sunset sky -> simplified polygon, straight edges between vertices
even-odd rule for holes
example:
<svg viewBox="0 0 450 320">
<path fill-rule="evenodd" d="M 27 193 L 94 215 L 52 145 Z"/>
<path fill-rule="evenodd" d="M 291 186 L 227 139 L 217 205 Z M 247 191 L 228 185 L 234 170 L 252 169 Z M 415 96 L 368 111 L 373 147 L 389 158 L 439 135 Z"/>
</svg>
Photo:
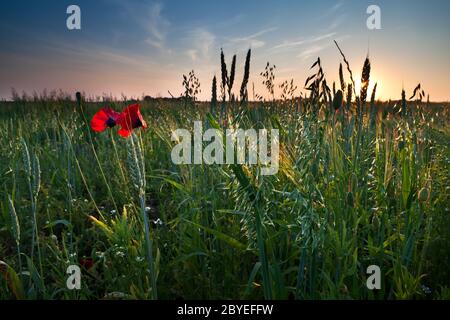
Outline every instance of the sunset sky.
<svg viewBox="0 0 450 320">
<path fill-rule="evenodd" d="M 277 66 L 276 83 L 293 78 L 300 89 L 310 72 L 309 67 L 320 55 L 328 83 L 337 80 L 340 55 L 333 42 L 337 40 L 349 60 L 355 75 L 359 78 L 365 57 L 368 53 L 372 63 L 372 79 L 378 82 L 378 99 L 398 99 L 403 85 L 409 95 L 419 81 L 433 101 L 450 101 L 450 0 L 410 1 L 357 0 L 337 1 L 249 1 L 220 1 L 202 0 L 180 1 L 95 0 L 55 1 L 49 0 L 31 1 L 25 0 L 7 1 L 1 0 L 0 27 L 0 97 L 8 100 L 11 96 L 11 87 L 29 92 L 63 88 L 67 92 L 83 91 L 90 95 L 113 94 L 140 97 L 144 94 L 155 96 L 168 96 L 168 89 L 176 96 L 182 92 L 182 75 L 194 69 L 201 82 L 201 99 L 210 99 L 211 77 L 220 74 L 220 47 L 224 50 L 228 64 L 233 54 L 237 54 L 237 90 L 241 82 L 243 65 L 247 49 L 252 47 L 251 83 L 255 83 L 256 93 L 265 94 L 260 74 L 268 60 Z M 81 7 L 81 30 L 69 31 L 66 27 L 66 7 L 75 3 Z M 381 7 L 381 30 L 368 30 L 366 26 L 366 9 L 371 3 Z"/>
</svg>

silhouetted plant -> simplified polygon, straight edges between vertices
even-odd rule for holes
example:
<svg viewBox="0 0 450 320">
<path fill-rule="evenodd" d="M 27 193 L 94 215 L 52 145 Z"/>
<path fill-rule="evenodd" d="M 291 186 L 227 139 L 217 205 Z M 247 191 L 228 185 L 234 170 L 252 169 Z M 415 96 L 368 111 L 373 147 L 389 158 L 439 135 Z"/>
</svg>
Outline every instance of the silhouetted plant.
<svg viewBox="0 0 450 320">
<path fill-rule="evenodd" d="M 235 76 L 236 62 L 236 55 L 234 55 L 232 61 L 230 73 L 230 75 L 228 79 L 228 95 L 230 102 L 232 99 L 231 93 L 234 83 Z"/>
<path fill-rule="evenodd" d="M 270 96 L 271 95 L 272 96 L 272 100 L 275 100 L 274 93 L 275 83 L 274 85 L 275 77 L 274 70 L 276 69 L 276 65 L 270 65 L 269 61 L 267 63 L 264 71 L 259 74 L 264 78 L 263 82 L 262 82 L 265 86 Z"/>
<path fill-rule="evenodd" d="M 249 49 L 247 53 L 244 70 L 244 74 L 242 84 L 241 83 L 240 95 L 241 103 L 245 101 L 248 101 L 248 94 L 247 87 L 249 79 L 250 73 L 250 67 L 251 53 L 251 49 Z"/>
<path fill-rule="evenodd" d="M 184 75 L 183 76 L 183 86 L 185 91 L 184 92 L 185 106 L 186 108 L 188 102 L 190 101 L 194 103 L 195 103 L 197 95 L 201 92 L 199 79 L 195 76 L 194 70 L 193 70 L 189 72 L 188 76 Z"/>
<path fill-rule="evenodd" d="M 367 92 L 369 84 L 370 78 L 371 65 L 370 64 L 370 63 L 368 56 L 365 60 L 362 72 L 361 81 L 361 85 L 360 96 L 361 106 L 364 106 L 367 98 Z"/>
<path fill-rule="evenodd" d="M 216 76 L 214 76 L 212 82 L 212 89 L 211 106 L 211 114 L 213 114 L 214 115 L 217 104 L 217 83 Z"/>
<path fill-rule="evenodd" d="M 226 89 L 228 81 L 228 73 L 224 54 L 222 48 L 221 50 L 221 71 L 222 89 L 222 98 L 224 103 L 226 99 Z"/>
</svg>

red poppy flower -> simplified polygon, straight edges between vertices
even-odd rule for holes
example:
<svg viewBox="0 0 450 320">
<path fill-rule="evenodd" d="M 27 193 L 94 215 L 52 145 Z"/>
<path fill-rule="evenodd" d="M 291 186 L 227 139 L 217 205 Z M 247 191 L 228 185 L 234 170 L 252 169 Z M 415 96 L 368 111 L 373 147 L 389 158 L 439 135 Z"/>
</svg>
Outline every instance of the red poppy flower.
<svg viewBox="0 0 450 320">
<path fill-rule="evenodd" d="M 91 129 L 97 132 L 101 132 L 105 130 L 105 129 L 109 127 L 110 128 L 114 127 L 117 123 L 118 119 L 120 115 L 119 113 L 108 107 L 104 107 L 96 113 L 93 117 L 91 121 Z"/>
<path fill-rule="evenodd" d="M 127 138 L 130 136 L 134 129 L 141 127 L 146 130 L 147 125 L 140 111 L 140 104 L 132 104 L 127 107 L 121 114 L 117 122 L 122 128 L 117 132 L 123 137 Z"/>
</svg>

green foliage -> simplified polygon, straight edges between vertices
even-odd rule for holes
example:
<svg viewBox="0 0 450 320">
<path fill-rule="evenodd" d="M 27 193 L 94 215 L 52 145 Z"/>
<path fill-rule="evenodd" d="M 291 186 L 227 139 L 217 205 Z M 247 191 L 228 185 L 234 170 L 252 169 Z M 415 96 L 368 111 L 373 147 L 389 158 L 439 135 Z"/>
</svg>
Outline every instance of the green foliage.
<svg viewBox="0 0 450 320">
<path fill-rule="evenodd" d="M 150 128 L 126 140 L 108 133 L 91 134 L 87 121 L 102 104 L 83 101 L 56 100 L 1 102 L 0 107 L 0 199 L 0 299 L 175 299 L 286 298 L 313 299 L 399 299 L 448 298 L 450 284 L 448 266 L 450 260 L 449 217 L 450 138 L 448 105 L 426 105 L 401 99 L 402 114 L 396 114 L 394 104 L 376 102 L 372 92 L 370 110 L 360 110 L 352 79 L 346 84 L 341 66 L 341 88 L 331 95 L 318 59 L 314 73 L 307 82 L 311 97 L 286 103 L 273 98 L 270 102 L 229 102 L 230 107 L 223 116 L 234 128 L 276 128 L 280 130 L 280 162 L 277 176 L 261 176 L 259 165 L 174 165 L 169 157 L 174 143 L 170 138 L 176 128 L 193 128 L 192 120 L 200 120 L 221 131 L 224 125 L 217 120 L 209 102 L 186 106 L 179 100 L 143 101 L 141 109 Z M 72 292 L 66 288 L 66 267 L 71 264 L 82 265 L 82 290 Z M 371 291 L 366 288 L 366 267 L 379 264 L 382 272 L 382 290 Z M 269 65 L 264 75 L 269 93 L 274 95 L 274 68 Z M 285 82 L 288 101 L 295 86 Z M 222 87 L 228 83 L 228 73 L 222 72 Z M 240 100 L 248 100 L 246 84 Z M 83 263 L 87 259 L 94 264 L 89 267 Z M 35 247 L 39 250 L 37 256 L 32 252 Z"/>
</svg>

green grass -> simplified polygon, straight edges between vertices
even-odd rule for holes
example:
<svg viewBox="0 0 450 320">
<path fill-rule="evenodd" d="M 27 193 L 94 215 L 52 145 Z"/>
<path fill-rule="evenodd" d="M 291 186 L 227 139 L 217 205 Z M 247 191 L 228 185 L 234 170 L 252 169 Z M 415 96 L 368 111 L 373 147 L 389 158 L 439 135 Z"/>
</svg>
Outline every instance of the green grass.
<svg viewBox="0 0 450 320">
<path fill-rule="evenodd" d="M 209 107 L 206 103 L 189 108 L 169 102 L 144 103 L 143 112 L 151 129 L 138 133 L 144 147 L 146 208 L 142 208 L 127 160 L 127 141 L 107 133 L 93 134 L 91 143 L 87 127 L 74 102 L 55 102 L 41 105 L 34 103 L 3 103 L 0 121 L 0 183 L 1 187 L 0 244 L 1 259 L 15 271 L 0 280 L 0 298 L 92 299 L 107 297 L 152 298 L 152 278 L 147 271 L 145 236 L 141 211 L 147 212 L 150 218 L 153 262 L 159 297 L 163 299 L 184 298 L 300 298 L 367 299 L 448 297 L 449 283 L 448 265 L 449 257 L 449 151 L 448 108 L 418 109 L 406 119 L 379 111 L 375 128 L 363 121 L 360 134 L 365 137 L 357 153 L 358 126 L 326 115 L 297 112 L 298 102 L 281 106 L 261 103 L 241 108 L 236 125 L 243 128 L 275 127 L 280 129 L 281 148 L 280 171 L 276 176 L 259 176 L 257 168 L 241 166 L 173 165 L 170 159 L 172 129 L 193 127 L 193 120 L 214 121 L 206 117 Z M 95 267 L 83 271 L 81 291 L 70 291 L 65 288 L 67 266 L 83 258 L 94 259 Z M 367 291 L 365 269 L 372 264 L 380 265 L 382 272 L 382 290 Z M 29 153 L 40 162 L 40 191 L 30 193 L 30 186 L 37 177 L 23 161 L 25 144 Z M 15 223 L 11 218 L 8 197 L 12 199 L 20 226 L 20 260 L 16 250 Z M 87 119 L 97 110 L 98 104 L 85 105 Z M 418 193 L 423 187 L 430 192 L 429 198 L 418 199 Z M 423 292 L 422 284 L 432 289 L 430 295 Z"/>
</svg>

